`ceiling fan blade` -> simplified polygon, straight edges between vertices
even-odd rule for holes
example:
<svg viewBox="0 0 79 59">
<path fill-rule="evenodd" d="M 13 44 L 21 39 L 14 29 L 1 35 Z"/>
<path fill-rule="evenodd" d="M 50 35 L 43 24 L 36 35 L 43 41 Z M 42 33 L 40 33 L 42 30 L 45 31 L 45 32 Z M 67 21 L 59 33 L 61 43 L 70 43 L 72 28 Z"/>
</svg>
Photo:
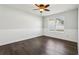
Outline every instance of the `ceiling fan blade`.
<svg viewBox="0 0 79 59">
<path fill-rule="evenodd" d="M 38 7 L 40 6 L 38 4 L 34 4 Z"/>
<path fill-rule="evenodd" d="M 32 9 L 35 10 L 39 10 L 37 9 Z"/>
<path fill-rule="evenodd" d="M 51 11 L 48 9 L 43 9 L 46 11 Z"/>
<path fill-rule="evenodd" d="M 48 4 L 44 6 L 46 7 L 45 8 L 49 7 L 51 5 Z"/>
</svg>

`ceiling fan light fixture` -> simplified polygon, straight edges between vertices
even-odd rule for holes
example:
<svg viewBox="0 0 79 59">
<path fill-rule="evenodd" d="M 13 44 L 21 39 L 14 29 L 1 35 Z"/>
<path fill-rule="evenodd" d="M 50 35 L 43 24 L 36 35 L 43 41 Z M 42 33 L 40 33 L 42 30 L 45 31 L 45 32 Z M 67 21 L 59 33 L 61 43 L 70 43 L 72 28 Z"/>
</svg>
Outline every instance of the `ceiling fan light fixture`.
<svg viewBox="0 0 79 59">
<path fill-rule="evenodd" d="M 41 14 L 43 11 L 51 11 L 48 9 L 47 8 L 51 5 L 47 4 L 34 4 L 36 5 L 38 9 L 34 9 L 37 10 L 39 10 Z"/>
<path fill-rule="evenodd" d="M 44 10 L 45 9 L 41 9 L 39 10 L 43 12 Z"/>
</svg>

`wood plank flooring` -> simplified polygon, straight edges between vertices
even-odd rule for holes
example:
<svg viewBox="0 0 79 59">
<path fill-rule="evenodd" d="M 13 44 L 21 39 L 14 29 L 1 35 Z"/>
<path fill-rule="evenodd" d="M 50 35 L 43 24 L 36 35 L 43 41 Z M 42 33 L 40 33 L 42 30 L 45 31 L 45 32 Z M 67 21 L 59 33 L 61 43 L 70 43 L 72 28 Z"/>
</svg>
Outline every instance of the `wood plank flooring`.
<svg viewBox="0 0 79 59">
<path fill-rule="evenodd" d="M 60 40 L 61 39 L 52 38 L 45 36 L 41 36 L 39 37 L 38 37 L 26 40 L 18 42 L 16 42 L 14 43 L 1 46 L 0 47 L 0 55 L 77 55 L 78 53 L 77 47 L 77 43 L 72 42 L 68 41 Z"/>
</svg>

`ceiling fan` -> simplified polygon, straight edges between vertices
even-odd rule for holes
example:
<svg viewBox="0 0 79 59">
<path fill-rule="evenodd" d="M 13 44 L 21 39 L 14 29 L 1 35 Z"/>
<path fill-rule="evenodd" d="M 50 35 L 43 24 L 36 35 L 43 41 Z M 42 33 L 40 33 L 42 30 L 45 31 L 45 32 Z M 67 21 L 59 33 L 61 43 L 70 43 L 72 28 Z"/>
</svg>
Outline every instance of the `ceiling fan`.
<svg viewBox="0 0 79 59">
<path fill-rule="evenodd" d="M 35 4 L 36 7 L 37 5 L 37 9 L 33 9 L 35 10 L 39 10 L 41 14 L 43 11 L 51 11 L 48 9 L 47 8 L 51 5 L 47 4 Z"/>
</svg>

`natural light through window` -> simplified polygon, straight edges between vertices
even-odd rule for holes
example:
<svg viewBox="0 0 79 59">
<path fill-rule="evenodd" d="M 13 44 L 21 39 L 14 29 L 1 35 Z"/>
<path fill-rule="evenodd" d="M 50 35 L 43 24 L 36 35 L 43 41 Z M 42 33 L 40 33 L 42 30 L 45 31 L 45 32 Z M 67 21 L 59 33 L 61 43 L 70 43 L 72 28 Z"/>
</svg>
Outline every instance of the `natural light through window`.
<svg viewBox="0 0 79 59">
<path fill-rule="evenodd" d="M 57 17 L 54 19 L 49 19 L 48 22 L 48 26 L 49 30 L 54 31 L 64 31 L 64 18 L 62 17 Z"/>
</svg>

